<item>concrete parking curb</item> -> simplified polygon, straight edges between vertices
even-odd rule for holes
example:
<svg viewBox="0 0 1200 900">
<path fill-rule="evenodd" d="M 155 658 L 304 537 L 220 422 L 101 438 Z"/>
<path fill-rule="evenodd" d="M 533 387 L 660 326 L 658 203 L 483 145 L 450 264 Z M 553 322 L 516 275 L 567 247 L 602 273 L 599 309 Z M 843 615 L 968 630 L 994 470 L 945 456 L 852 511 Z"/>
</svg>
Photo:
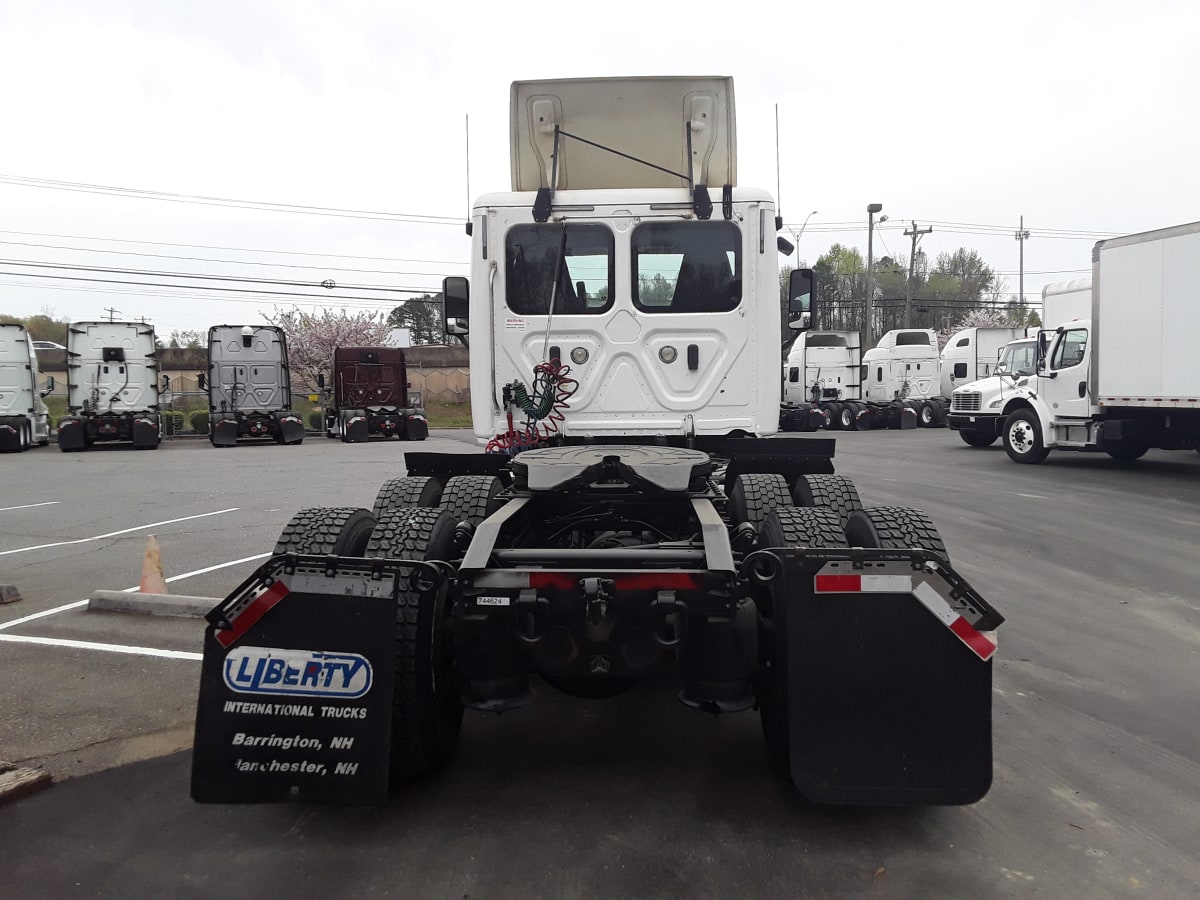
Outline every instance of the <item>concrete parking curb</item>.
<svg viewBox="0 0 1200 900">
<path fill-rule="evenodd" d="M 52 782 L 52 777 L 47 770 L 25 767 L 19 767 L 12 763 L 0 759 L 0 805 L 10 802 L 48 787 Z"/>
<path fill-rule="evenodd" d="M 99 590 L 91 592 L 88 602 L 88 610 L 199 618 L 204 616 L 222 601 L 218 598 L 156 594 L 145 594 L 138 592 L 129 592 Z"/>
</svg>

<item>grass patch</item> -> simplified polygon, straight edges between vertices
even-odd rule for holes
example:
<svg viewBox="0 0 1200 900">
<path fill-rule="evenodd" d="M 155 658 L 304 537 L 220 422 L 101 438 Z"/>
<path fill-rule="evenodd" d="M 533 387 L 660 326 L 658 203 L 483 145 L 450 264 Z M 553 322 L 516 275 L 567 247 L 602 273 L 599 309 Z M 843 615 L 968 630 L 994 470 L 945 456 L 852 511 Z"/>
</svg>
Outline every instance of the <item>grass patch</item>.
<svg viewBox="0 0 1200 900">
<path fill-rule="evenodd" d="M 431 428 L 441 428 L 470 427 L 472 424 L 470 403 L 435 403 L 425 405 L 424 412 Z"/>
</svg>

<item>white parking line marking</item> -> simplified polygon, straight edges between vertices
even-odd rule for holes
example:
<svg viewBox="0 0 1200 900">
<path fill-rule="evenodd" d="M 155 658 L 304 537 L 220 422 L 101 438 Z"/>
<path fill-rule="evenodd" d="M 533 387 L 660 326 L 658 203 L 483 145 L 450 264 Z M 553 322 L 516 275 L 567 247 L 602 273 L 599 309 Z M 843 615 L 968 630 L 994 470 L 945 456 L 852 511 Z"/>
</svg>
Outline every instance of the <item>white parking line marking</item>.
<svg viewBox="0 0 1200 900">
<path fill-rule="evenodd" d="M 1027 493 L 1016 492 L 1018 496 L 1025 498 L 1034 499 L 1050 499 L 1050 497 L 1044 495 L 1040 495 Z"/>
<path fill-rule="evenodd" d="M 18 619 L 0 623 L 0 630 L 11 628 L 25 623 L 31 621 L 73 609 L 78 608 L 87 604 L 87 599 L 77 601 L 47 610 L 22 617 Z"/>
<path fill-rule="evenodd" d="M 4 508 L 0 508 L 0 512 L 25 509 L 59 504 L 62 501 L 50 501 L 45 502 Z"/>
<path fill-rule="evenodd" d="M 84 641 L 0 634 L 0 642 L 32 644 L 103 651 L 155 657 L 196 660 L 202 660 L 202 654 L 193 652 L 165 650 L 156 648 L 116 645 Z"/>
<path fill-rule="evenodd" d="M 238 510 L 239 508 L 229 508 L 212 512 L 153 523 L 77 540 L 59 542 L 4 551 L 0 551 L 0 556 L 30 551 L 85 543 L 170 524 L 218 515 Z"/>
<path fill-rule="evenodd" d="M 6 635 L 0 634 L 0 641 L 15 643 L 27 643 L 97 650 L 101 651 L 184 659 L 203 659 L 201 654 L 136 647 L 59 639 Z M 0 624 L 0 631 L 62 612 L 86 606 L 89 601 L 84 599 Z M 166 582 L 174 582 L 228 567 L 271 557 L 271 552 L 214 565 L 167 578 Z M 128 593 L 139 591 L 137 586 L 123 590 Z"/>
</svg>

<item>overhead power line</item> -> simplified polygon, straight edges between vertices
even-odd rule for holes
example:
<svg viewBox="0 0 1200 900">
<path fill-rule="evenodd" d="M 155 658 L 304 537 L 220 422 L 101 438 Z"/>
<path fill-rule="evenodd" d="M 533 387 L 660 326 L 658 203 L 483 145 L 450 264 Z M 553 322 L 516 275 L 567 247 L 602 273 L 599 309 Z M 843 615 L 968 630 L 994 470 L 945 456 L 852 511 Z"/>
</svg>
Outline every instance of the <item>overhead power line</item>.
<svg viewBox="0 0 1200 900">
<path fill-rule="evenodd" d="M 462 227 L 462 217 L 441 216 L 352 209 L 195 195 L 104 185 L 0 174 L 0 183 L 23 187 L 85 193 L 139 199 L 145 199 L 179 203 L 259 210 L 299 214 L 437 225 L 451 225 Z"/>
</svg>

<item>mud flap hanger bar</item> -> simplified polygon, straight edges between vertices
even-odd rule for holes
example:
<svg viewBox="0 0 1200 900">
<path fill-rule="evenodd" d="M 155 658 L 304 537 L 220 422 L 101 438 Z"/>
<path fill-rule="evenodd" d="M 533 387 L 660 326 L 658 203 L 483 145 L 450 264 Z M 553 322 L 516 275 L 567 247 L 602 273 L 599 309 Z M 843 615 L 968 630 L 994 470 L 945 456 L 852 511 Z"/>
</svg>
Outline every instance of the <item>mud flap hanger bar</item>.
<svg viewBox="0 0 1200 900">
<path fill-rule="evenodd" d="M 542 223 L 548 221 L 552 212 L 554 191 L 557 187 L 560 138 L 569 138 L 676 177 L 687 182 L 693 201 L 693 210 L 698 219 L 707 220 L 712 216 L 713 206 L 706 184 L 695 182 L 693 175 L 680 173 L 615 149 L 567 132 L 555 123 L 551 185 L 538 188 L 532 211 L 535 222 Z M 732 186 L 727 184 L 722 191 L 722 212 L 727 221 L 732 219 Z M 692 146 L 692 126 L 690 120 L 686 125 L 687 151 L 689 160 L 693 159 Z"/>
<path fill-rule="evenodd" d="M 453 577 L 454 571 L 449 564 L 441 562 L 294 554 L 272 556 L 204 617 L 216 628 L 219 641 L 221 632 L 228 632 L 230 644 L 292 591 L 329 594 L 339 596 L 396 596 L 403 579 L 407 579 L 410 588 L 421 593 L 439 588 Z"/>
<path fill-rule="evenodd" d="M 979 633 L 995 631 L 1005 618 L 992 607 L 955 571 L 941 554 L 924 549 L 834 549 L 772 548 L 752 552 L 742 561 L 742 575 L 752 581 L 769 584 L 790 568 L 798 576 L 800 585 L 809 584 L 814 595 L 844 593 L 870 593 L 911 594 L 984 661 L 995 651 L 995 642 Z"/>
</svg>

